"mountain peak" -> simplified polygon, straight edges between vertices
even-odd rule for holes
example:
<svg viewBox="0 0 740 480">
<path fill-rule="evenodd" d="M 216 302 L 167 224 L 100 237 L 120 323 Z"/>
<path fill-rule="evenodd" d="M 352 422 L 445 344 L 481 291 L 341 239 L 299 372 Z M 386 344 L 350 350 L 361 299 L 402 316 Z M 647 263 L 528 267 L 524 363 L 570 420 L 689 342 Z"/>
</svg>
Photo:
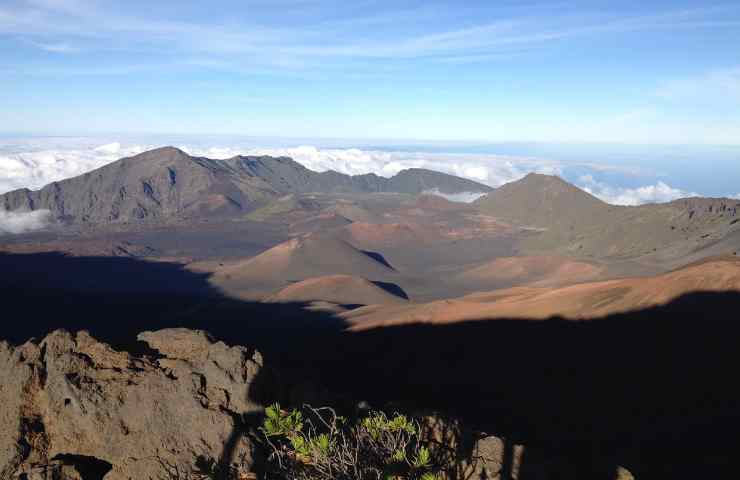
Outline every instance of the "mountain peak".
<svg viewBox="0 0 740 480">
<path fill-rule="evenodd" d="M 597 198 L 560 178 L 556 176 L 532 173 L 521 179 L 504 185 L 477 201 L 480 209 L 499 218 L 519 224 L 541 227 L 549 227 L 555 222 L 576 223 L 597 214 L 610 207 Z"/>
<path fill-rule="evenodd" d="M 144 152 L 138 155 L 157 156 L 190 156 L 189 154 L 182 150 L 176 147 L 172 146 L 163 146 Z"/>
<path fill-rule="evenodd" d="M 150 153 L 167 154 L 180 154 L 187 155 L 187 153 L 180 149 L 176 147 L 169 145 L 165 146 L 163 146 L 149 151 Z"/>
<path fill-rule="evenodd" d="M 555 175 L 551 175 L 535 172 L 530 172 L 522 178 L 525 179 L 533 180 L 548 181 L 560 181 L 565 182 L 560 177 Z"/>
<path fill-rule="evenodd" d="M 496 190 L 510 194 L 517 192 L 521 192 L 531 198 L 536 197 L 541 197 L 547 201 L 566 195 L 570 197 L 581 197 L 583 201 L 604 203 L 587 192 L 568 182 L 558 176 L 538 173 L 530 173 L 519 180 L 508 183 Z"/>
<path fill-rule="evenodd" d="M 48 209 L 57 218 L 70 222 L 105 223 L 117 222 L 162 221 L 168 219 L 238 215 L 290 193 L 370 193 L 385 192 L 415 195 L 431 190 L 447 193 L 486 192 L 492 188 L 473 181 L 425 169 L 410 169 L 390 179 L 373 175 L 352 176 L 332 171 L 316 172 L 288 157 L 238 156 L 223 161 L 192 155 L 174 146 L 164 146 L 116 161 L 80 176 L 60 181 L 34 192 L 21 190 L 0 196 L 0 204 L 7 209 Z"/>
<path fill-rule="evenodd" d="M 521 182 L 522 184 L 533 185 L 543 185 L 541 186 L 553 185 L 566 186 L 571 189 L 579 189 L 575 185 L 571 184 L 559 176 L 539 173 L 531 172 L 519 180 L 511 183 Z"/>
<path fill-rule="evenodd" d="M 154 161 L 161 162 L 169 162 L 193 158 L 189 154 L 178 148 L 171 146 L 165 146 L 143 152 L 128 158 L 121 160 L 132 162 L 150 162 Z"/>
<path fill-rule="evenodd" d="M 394 190 L 404 192 L 415 194 L 420 194 L 430 190 L 436 190 L 440 192 L 450 194 L 466 192 L 485 193 L 489 192 L 493 190 L 490 186 L 468 179 L 454 176 L 437 171 L 421 168 L 408 168 L 400 171 L 388 180 L 389 184 L 392 185 Z"/>
</svg>

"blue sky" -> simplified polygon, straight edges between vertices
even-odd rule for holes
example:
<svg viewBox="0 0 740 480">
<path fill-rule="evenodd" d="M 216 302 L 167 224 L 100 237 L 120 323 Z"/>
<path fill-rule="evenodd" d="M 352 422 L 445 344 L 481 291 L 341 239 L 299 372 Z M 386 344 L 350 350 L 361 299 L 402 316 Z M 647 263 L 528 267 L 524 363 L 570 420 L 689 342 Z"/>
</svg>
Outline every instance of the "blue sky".
<svg viewBox="0 0 740 480">
<path fill-rule="evenodd" d="M 740 145 L 740 2 L 617 2 L 463 2 L 275 0 L 209 2 L 66 0 L 1 0 L 0 5 L 0 89 L 2 93 L 0 132 L 40 135 L 61 134 L 219 134 L 321 138 L 383 138 L 445 140 L 580 142 Z"/>
</svg>

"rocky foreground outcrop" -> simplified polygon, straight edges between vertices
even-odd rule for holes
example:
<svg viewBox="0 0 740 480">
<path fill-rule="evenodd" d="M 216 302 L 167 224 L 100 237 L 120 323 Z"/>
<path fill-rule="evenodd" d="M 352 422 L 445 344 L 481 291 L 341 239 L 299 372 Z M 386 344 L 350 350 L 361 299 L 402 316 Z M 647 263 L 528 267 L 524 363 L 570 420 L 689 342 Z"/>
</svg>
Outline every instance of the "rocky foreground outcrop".
<svg viewBox="0 0 740 480">
<path fill-rule="evenodd" d="M 254 472 L 264 467 L 265 449 L 253 436 L 262 419 L 264 402 L 283 386 L 276 383 L 276 373 L 265 367 L 261 354 L 253 349 L 216 342 L 206 332 L 184 329 L 168 329 L 138 334 L 137 355 L 115 349 L 83 332 L 72 334 L 59 329 L 39 341 L 33 340 L 16 347 L 0 341 L 0 480 L 202 480 L 210 478 L 256 479 Z M 422 414 L 431 440 L 449 451 L 450 470 L 442 478 L 517 479 L 522 466 L 523 447 L 494 436 L 478 433 L 456 420 Z M 526 465 L 527 478 L 553 478 L 549 473 L 562 471 L 562 466 L 530 449 L 528 455 L 537 460 Z M 291 390 L 312 390 L 310 385 L 286 385 Z"/>
<path fill-rule="evenodd" d="M 141 333 L 138 338 L 150 347 L 152 354 L 139 357 L 115 350 L 84 332 L 72 334 L 59 330 L 40 341 L 32 341 L 17 347 L 0 342 L 0 479 L 13 478 L 118 479 L 186 478 L 195 471 L 198 458 L 228 463 L 236 462 L 246 474 L 254 462 L 252 445 L 239 429 L 249 414 L 258 414 L 261 408 L 253 399 L 257 388 L 255 382 L 262 368 L 262 358 L 258 352 L 242 347 L 231 347 L 211 339 L 203 332 L 180 329 Z"/>
</svg>

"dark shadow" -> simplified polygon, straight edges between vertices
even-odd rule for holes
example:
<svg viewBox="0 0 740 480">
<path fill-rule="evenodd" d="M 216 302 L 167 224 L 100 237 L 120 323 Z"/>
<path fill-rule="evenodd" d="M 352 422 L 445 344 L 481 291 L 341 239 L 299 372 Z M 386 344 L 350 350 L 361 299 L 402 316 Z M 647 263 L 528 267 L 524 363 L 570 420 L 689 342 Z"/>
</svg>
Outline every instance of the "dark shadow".
<svg viewBox="0 0 740 480">
<path fill-rule="evenodd" d="M 407 300 L 410 299 L 408 295 L 399 285 L 390 282 L 372 281 L 372 283 L 387 292 L 391 294 Z"/>
<path fill-rule="evenodd" d="M 623 465 L 640 478 L 721 478 L 740 450 L 740 384 L 734 380 L 734 367 L 740 364 L 740 293 L 694 293 L 680 298 L 665 306 L 581 322 L 554 319 L 543 321 L 517 320 L 479 321 L 437 326 L 417 325 L 390 327 L 343 335 L 338 343 L 318 349 L 326 354 L 323 381 L 332 383 L 332 390 L 343 389 L 378 406 L 390 400 L 445 411 L 480 429 L 528 446 L 521 478 L 542 478 L 535 472 L 547 462 L 550 470 L 562 471 L 564 478 L 613 478 L 616 465 Z"/>
<path fill-rule="evenodd" d="M 136 353 L 148 353 L 134 339 L 140 331 L 176 327 L 205 329 L 225 342 L 250 346 L 265 345 L 277 337 L 275 331 L 289 329 L 297 334 L 282 337 L 279 342 L 289 344 L 299 333 L 320 335 L 327 330 L 337 331 L 345 326 L 343 322 L 326 313 L 308 312 L 301 303 L 264 304 L 242 301 L 226 297 L 208 283 L 206 274 L 187 271 L 180 264 L 146 261 L 125 257 L 73 257 L 55 253 L 19 255 L 0 254 L 0 303 L 3 315 L 3 326 L 0 338 L 17 344 L 32 338 L 39 338 L 56 329 L 63 328 L 71 331 L 88 330 L 95 337 L 117 347 Z"/>
<path fill-rule="evenodd" d="M 362 250 L 362 253 L 374 260 L 395 271 L 396 270 L 385 258 L 381 253 L 372 251 L 368 251 Z"/>
<path fill-rule="evenodd" d="M 490 320 L 438 326 L 409 325 L 352 333 L 343 333 L 344 323 L 327 313 L 306 311 L 301 304 L 257 304 L 226 298 L 209 286 L 204 275 L 188 272 L 178 265 L 121 258 L 77 258 L 54 254 L 34 255 L 0 255 L 0 303 L 3 309 L 2 338 L 17 343 L 40 337 L 57 328 L 89 330 L 94 337 L 136 353 L 148 352 L 134 340 L 138 332 L 176 326 L 204 329 L 225 342 L 260 349 L 266 366 L 255 384 L 253 399 L 263 404 L 278 400 L 287 405 L 330 403 L 350 411 L 362 399 L 376 406 L 394 404 L 444 412 L 464 420 L 473 429 L 506 438 L 509 445 L 527 445 L 518 478 L 612 479 L 617 465 L 626 466 L 638 479 L 723 478 L 740 451 L 740 385 L 734 372 L 740 363 L 740 293 L 691 293 L 664 306 L 587 321 Z M 242 420 L 231 442 L 236 445 L 239 435 L 252 434 L 259 418 Z M 228 448 L 220 464 L 230 463 Z"/>
<path fill-rule="evenodd" d="M 242 345 L 260 350 L 266 366 L 253 381 L 251 388 L 252 400 L 263 405 L 280 400 L 289 403 L 297 400 L 294 386 L 308 384 L 304 375 L 305 358 L 301 360 L 290 352 L 305 351 L 309 346 L 321 343 L 323 337 L 336 334 L 344 328 L 344 322 L 325 312 L 308 311 L 302 303 L 263 304 L 227 298 L 207 282 L 207 275 L 188 271 L 179 264 L 147 261 L 125 257 L 76 257 L 55 253 L 16 255 L 0 254 L 0 307 L 2 311 L 2 327 L 0 339 L 16 344 L 43 337 L 58 328 L 74 332 L 86 329 L 95 338 L 132 354 L 157 357 L 158 353 L 135 338 L 142 331 L 179 327 L 206 330 L 216 338 L 232 345 Z M 254 435 L 262 418 L 252 415 L 235 419 L 235 428 L 224 447 L 224 456 L 216 463 L 222 472 L 231 462 L 234 450 L 242 435 Z M 309 389 L 301 388 L 301 398 Z"/>
<path fill-rule="evenodd" d="M 103 480 L 105 476 L 113 467 L 109 462 L 93 457 L 83 455 L 63 454 L 58 454 L 51 460 L 61 462 L 62 464 L 74 466 L 83 480 Z"/>
</svg>

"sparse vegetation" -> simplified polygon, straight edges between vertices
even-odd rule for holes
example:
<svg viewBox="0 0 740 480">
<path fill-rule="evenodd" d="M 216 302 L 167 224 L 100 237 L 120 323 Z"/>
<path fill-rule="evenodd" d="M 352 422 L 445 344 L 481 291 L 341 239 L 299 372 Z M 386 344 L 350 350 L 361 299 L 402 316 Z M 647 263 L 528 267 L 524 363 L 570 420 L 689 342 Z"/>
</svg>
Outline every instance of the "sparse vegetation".
<svg viewBox="0 0 740 480">
<path fill-rule="evenodd" d="M 400 413 L 389 417 L 381 412 L 372 412 L 356 421 L 350 422 L 330 408 L 317 408 L 305 407 L 301 410 L 284 410 L 276 403 L 267 409 L 262 429 L 265 441 L 270 447 L 271 452 L 268 459 L 268 478 L 298 480 L 343 480 L 434 480 L 439 479 L 442 466 L 435 463 L 430 447 L 422 440 L 420 424 Z"/>
</svg>

